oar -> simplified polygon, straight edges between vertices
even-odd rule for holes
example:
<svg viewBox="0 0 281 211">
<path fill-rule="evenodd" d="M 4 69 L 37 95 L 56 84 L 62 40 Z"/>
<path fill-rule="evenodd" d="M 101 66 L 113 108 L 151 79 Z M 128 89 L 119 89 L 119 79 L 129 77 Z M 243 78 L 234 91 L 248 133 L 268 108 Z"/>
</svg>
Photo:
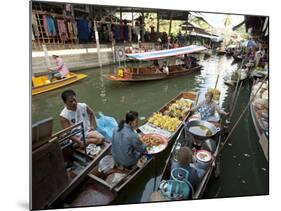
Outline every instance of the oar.
<svg viewBox="0 0 281 211">
<path fill-rule="evenodd" d="M 228 118 L 229 122 L 230 121 L 233 114 L 235 110 L 239 95 L 240 95 L 241 88 L 243 84 L 243 81 L 242 81 L 239 86 L 237 93 L 235 97 L 235 99 L 233 103 L 233 107 Z"/>
<path fill-rule="evenodd" d="M 218 81 L 220 74 L 218 74 L 217 77 L 215 85 L 215 88 L 213 89 L 216 89 Z"/>
<path fill-rule="evenodd" d="M 249 105 L 252 103 L 256 96 L 259 91 L 264 83 L 266 81 L 267 77 L 265 77 L 262 82 L 261 84 L 255 93 L 252 98 L 250 98 L 248 102 L 238 119 L 232 128 L 225 140 L 218 152 L 217 155 L 215 158 L 220 154 L 223 148 L 231 136 L 233 132 L 236 128 L 241 119 L 244 115 L 247 110 Z"/>
</svg>

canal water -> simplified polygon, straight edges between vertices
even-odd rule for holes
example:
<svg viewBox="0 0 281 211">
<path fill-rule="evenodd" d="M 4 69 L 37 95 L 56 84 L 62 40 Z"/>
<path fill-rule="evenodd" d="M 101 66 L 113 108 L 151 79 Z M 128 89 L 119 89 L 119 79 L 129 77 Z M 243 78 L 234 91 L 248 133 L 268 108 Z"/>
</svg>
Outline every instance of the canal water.
<svg viewBox="0 0 281 211">
<path fill-rule="evenodd" d="M 87 103 L 91 107 L 97 112 L 101 112 L 106 115 L 115 117 L 118 122 L 128 110 L 134 110 L 138 111 L 141 117 L 147 118 L 151 115 L 180 92 L 186 90 L 196 91 L 200 93 L 199 101 L 204 98 L 204 94 L 208 88 L 214 88 L 218 78 L 217 89 L 221 90 L 220 105 L 228 111 L 230 101 L 234 88 L 228 86 L 223 83 L 223 77 L 238 68 L 238 64 L 234 64 L 231 57 L 213 55 L 207 59 L 197 55 L 203 68 L 201 71 L 186 76 L 168 80 L 137 83 L 124 83 L 112 82 L 104 79 L 104 75 L 116 71 L 116 66 L 109 66 L 82 71 L 89 76 L 79 82 L 72 85 L 37 96 L 32 97 L 32 123 L 50 117 L 54 118 L 53 132 L 57 131 L 61 129 L 59 122 L 59 114 L 64 106 L 60 96 L 63 91 L 67 89 L 72 89 L 77 93 L 78 101 Z M 235 196 L 269 194 L 269 186 L 268 182 L 269 174 L 268 164 L 264 156 L 258 141 L 258 137 L 254 128 L 249 110 L 248 110 L 222 152 L 221 161 L 221 173 L 219 179 L 211 178 L 203 198 L 231 197 Z M 118 204 L 123 203 L 135 203 L 148 201 L 150 193 L 155 190 L 160 181 L 161 175 L 168 153 L 168 152 L 162 154 L 160 158 L 155 160 L 148 168 L 130 187 L 125 193 L 121 193 L 114 203 Z M 245 84 L 241 91 L 233 117 L 233 123 L 238 118 L 249 100 L 250 88 L 249 84 Z"/>
</svg>

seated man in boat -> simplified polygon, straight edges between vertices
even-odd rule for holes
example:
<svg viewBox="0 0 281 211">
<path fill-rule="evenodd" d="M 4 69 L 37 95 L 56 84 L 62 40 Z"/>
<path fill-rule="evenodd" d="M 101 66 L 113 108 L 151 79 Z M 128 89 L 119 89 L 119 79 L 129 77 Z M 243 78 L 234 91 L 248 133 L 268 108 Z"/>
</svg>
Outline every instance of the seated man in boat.
<svg viewBox="0 0 281 211">
<path fill-rule="evenodd" d="M 112 155 L 116 163 L 126 168 L 130 168 L 135 165 L 136 165 L 138 161 L 144 153 L 146 150 L 146 145 L 142 143 L 140 138 L 139 136 L 135 131 L 135 130 L 138 126 L 138 113 L 134 111 L 130 111 L 126 113 L 126 115 L 125 120 L 120 121 L 120 122 L 117 129 L 113 132 L 112 145 Z"/>
<path fill-rule="evenodd" d="M 96 126 L 96 123 L 94 111 L 86 104 L 84 103 L 78 103 L 77 100 L 75 92 L 72 90 L 67 90 L 62 93 L 61 97 L 63 101 L 65 104 L 65 108 L 61 111 L 60 116 L 60 121 L 61 125 L 63 128 L 67 128 L 82 121 L 83 122 L 85 139 L 86 139 L 86 144 L 100 144 L 104 141 L 104 137 L 98 132 L 95 130 Z M 69 138 L 80 146 L 83 146 L 82 134 L 79 134 Z"/>
<path fill-rule="evenodd" d="M 52 55 L 52 56 L 55 61 L 56 67 L 50 68 L 48 68 L 49 72 L 50 70 L 51 72 L 48 77 L 51 82 L 54 77 L 56 77 L 54 78 L 60 79 L 64 78 L 69 72 L 69 71 L 62 58 L 56 55 Z"/>
<path fill-rule="evenodd" d="M 169 70 L 168 66 L 166 62 L 164 62 L 162 69 L 163 73 L 167 74 L 168 76 L 169 74 Z"/>
<path fill-rule="evenodd" d="M 185 147 L 181 147 L 178 152 L 177 157 L 177 159 L 178 161 L 173 160 L 171 164 L 171 170 L 180 167 L 188 171 L 189 173 L 188 181 L 189 181 L 194 188 L 196 188 L 200 181 L 200 178 L 198 173 L 196 169 L 192 165 L 192 157 L 193 157 L 191 148 Z"/>
<path fill-rule="evenodd" d="M 188 69 L 191 67 L 192 63 L 191 57 L 187 56 L 187 54 L 185 54 L 184 57 L 184 67 Z"/>
<path fill-rule="evenodd" d="M 215 115 L 215 111 L 216 111 L 220 114 L 225 115 L 229 115 L 229 113 L 224 111 L 217 103 L 213 101 L 213 93 L 209 92 L 208 91 L 205 95 L 205 100 L 201 102 L 196 106 L 191 109 L 192 113 L 193 112 L 197 110 L 199 111 L 202 120 L 204 120 L 214 122 L 218 122 L 220 118 Z"/>
<path fill-rule="evenodd" d="M 155 72 L 157 73 L 161 73 L 160 68 L 160 64 L 159 66 L 158 60 L 153 60 L 153 62 L 152 67 L 155 68 Z"/>
</svg>

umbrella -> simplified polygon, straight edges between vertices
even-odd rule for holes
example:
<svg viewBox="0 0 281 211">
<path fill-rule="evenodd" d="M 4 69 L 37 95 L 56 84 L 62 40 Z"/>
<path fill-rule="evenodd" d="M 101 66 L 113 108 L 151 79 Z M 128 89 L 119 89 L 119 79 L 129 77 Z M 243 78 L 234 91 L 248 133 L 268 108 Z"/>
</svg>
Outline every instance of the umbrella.
<svg viewBox="0 0 281 211">
<path fill-rule="evenodd" d="M 257 45 L 255 41 L 253 40 L 247 40 L 243 42 L 240 44 L 244 47 L 250 48 L 251 47 L 257 47 Z"/>
</svg>

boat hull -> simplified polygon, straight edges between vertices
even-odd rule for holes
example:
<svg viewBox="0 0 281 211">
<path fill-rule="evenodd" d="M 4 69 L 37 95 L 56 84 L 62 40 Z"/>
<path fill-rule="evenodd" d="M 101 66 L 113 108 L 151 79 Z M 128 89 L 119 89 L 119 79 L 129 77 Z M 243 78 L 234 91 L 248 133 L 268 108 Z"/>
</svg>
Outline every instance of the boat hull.
<svg viewBox="0 0 281 211">
<path fill-rule="evenodd" d="M 265 157 L 268 161 L 268 156 L 269 143 L 268 143 L 269 141 L 265 134 L 263 133 L 265 133 L 261 127 L 260 126 L 254 106 L 252 102 L 250 105 L 250 110 L 252 118 L 256 132 L 259 138 L 259 143 L 263 151 Z"/>
<path fill-rule="evenodd" d="M 48 79 L 48 77 L 47 76 L 43 76 L 35 77 L 31 80 L 36 83 L 38 81 L 40 81 L 39 85 L 32 87 L 32 96 L 47 92 L 58 88 L 63 87 L 78 81 L 88 76 L 84 74 L 80 74 L 70 73 L 68 76 L 63 79 L 55 81 L 50 83 L 46 83 L 46 82 Z"/>
<path fill-rule="evenodd" d="M 111 81 L 128 82 L 141 82 L 148 81 L 163 80 L 178 77 L 187 75 L 195 72 L 198 71 L 203 67 L 201 66 L 196 66 L 196 67 L 188 69 L 186 69 L 178 71 L 170 72 L 169 75 L 168 75 L 164 73 L 158 73 L 140 74 L 133 74 L 129 77 L 119 77 L 115 75 L 106 75 L 105 78 Z"/>
<path fill-rule="evenodd" d="M 96 206 L 103 205 L 112 204 L 122 190 L 122 194 L 130 184 L 137 179 L 140 174 L 148 168 L 145 167 L 150 166 L 151 162 L 155 162 L 155 159 L 149 158 L 142 167 L 133 167 L 130 174 L 128 172 L 129 177 L 124 181 L 116 186 L 111 185 L 102 179 L 98 175 L 98 162 L 93 163 L 90 167 L 87 167 L 87 171 L 81 179 L 77 178 L 77 182 L 72 185 L 54 201 L 50 206 L 50 208 L 62 208 L 65 203 L 75 207 L 78 206 Z M 160 112 L 164 111 L 170 104 L 181 98 L 187 98 L 195 102 L 198 98 L 197 93 L 191 92 L 182 92 L 173 99 L 164 105 L 159 111 Z M 189 115 L 189 112 L 182 121 L 182 122 L 173 134 L 169 138 L 168 146 L 164 151 L 170 150 L 173 145 L 177 135 L 182 127 L 183 123 Z M 111 147 L 101 156 L 101 158 L 111 153 Z M 161 156 L 162 152 L 153 156 Z"/>
</svg>

